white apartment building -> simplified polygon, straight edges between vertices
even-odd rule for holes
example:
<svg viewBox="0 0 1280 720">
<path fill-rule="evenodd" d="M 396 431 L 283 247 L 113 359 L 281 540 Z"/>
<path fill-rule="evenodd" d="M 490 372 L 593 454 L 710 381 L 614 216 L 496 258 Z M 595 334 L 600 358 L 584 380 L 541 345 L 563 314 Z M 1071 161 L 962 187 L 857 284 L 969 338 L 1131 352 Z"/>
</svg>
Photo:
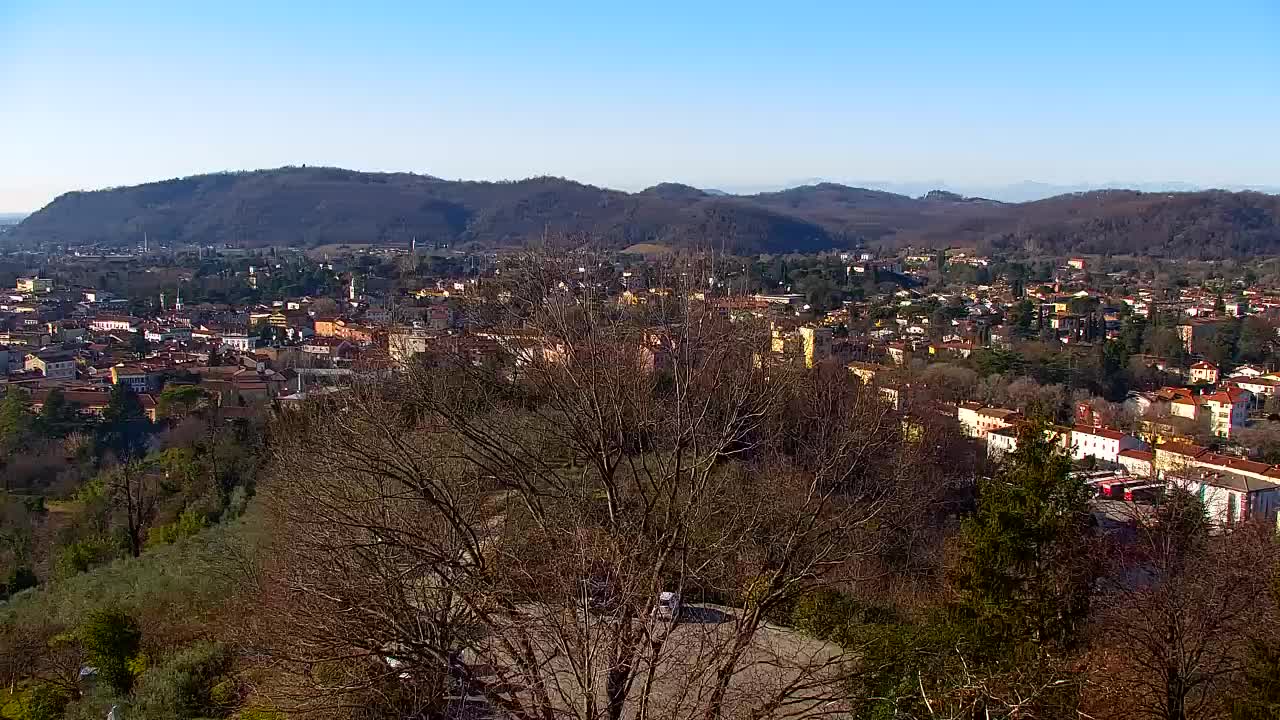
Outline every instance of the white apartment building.
<svg viewBox="0 0 1280 720">
<path fill-rule="evenodd" d="M 1137 438 L 1114 429 L 1097 426 L 1076 425 L 1072 430 L 1071 437 L 1072 457 L 1077 460 L 1090 457 L 1112 463 L 1119 462 L 1120 451 L 1141 449 L 1143 443 Z"/>
</svg>

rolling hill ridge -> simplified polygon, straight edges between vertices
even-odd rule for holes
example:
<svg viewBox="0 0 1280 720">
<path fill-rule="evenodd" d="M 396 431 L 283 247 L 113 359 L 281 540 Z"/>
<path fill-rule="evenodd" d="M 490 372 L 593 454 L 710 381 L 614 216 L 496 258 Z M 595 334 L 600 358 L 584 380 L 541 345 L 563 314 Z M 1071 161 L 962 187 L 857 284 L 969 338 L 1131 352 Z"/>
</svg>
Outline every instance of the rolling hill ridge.
<svg viewBox="0 0 1280 720">
<path fill-rule="evenodd" d="M 1027 203 L 1003 203 L 938 191 L 919 198 L 828 183 L 752 195 L 730 195 L 667 182 L 633 194 L 548 176 L 508 182 L 449 181 L 425 175 L 363 172 L 333 168 L 293 167 L 269 170 L 201 175 L 134 186 L 64 194 L 14 227 L 5 241 L 29 244 L 132 244 L 145 232 L 153 240 L 179 244 L 215 244 L 313 246 L 331 243 L 407 244 L 413 236 L 421 242 L 476 243 L 487 246 L 521 245 L 552 233 L 617 248 L 645 242 L 675 247 L 722 246 L 741 252 L 804 252 L 869 244 L 942 246 L 975 245 L 986 250 L 1016 249 L 1048 253 L 1137 253 L 1175 257 L 1232 257 L 1280 252 L 1280 196 L 1251 192 L 1148 193 L 1118 190 L 1070 194 Z"/>
</svg>

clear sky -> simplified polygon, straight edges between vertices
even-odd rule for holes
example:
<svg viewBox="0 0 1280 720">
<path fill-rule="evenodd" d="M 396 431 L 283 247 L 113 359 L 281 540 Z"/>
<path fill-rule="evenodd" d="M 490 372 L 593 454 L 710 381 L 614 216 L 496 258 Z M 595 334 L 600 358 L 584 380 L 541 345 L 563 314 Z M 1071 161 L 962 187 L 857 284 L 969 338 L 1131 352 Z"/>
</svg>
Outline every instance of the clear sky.
<svg viewBox="0 0 1280 720">
<path fill-rule="evenodd" d="M 1202 184 L 1280 184 L 1280 0 L 1036 0 L 869 2 L 529 2 L 525 0 L 307 2 L 130 0 L 0 0 L 0 211 L 36 209 L 58 193 L 218 170 L 309 164 L 421 172 L 449 178 L 514 178 L 547 173 L 629 190 L 670 179 L 708 187 L 777 184 L 800 178 L 915 180 L 941 178 L 954 183 L 1153 181 L 1181 180 Z"/>
</svg>

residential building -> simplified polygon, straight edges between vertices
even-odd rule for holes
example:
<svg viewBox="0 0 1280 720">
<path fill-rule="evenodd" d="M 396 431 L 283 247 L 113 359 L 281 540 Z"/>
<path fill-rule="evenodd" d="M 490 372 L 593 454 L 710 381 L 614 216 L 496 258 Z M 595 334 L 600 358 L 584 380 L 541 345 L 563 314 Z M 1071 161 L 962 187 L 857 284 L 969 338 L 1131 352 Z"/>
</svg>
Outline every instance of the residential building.
<svg viewBox="0 0 1280 720">
<path fill-rule="evenodd" d="M 46 379 L 72 379 L 76 377 L 76 362 L 73 354 L 65 351 L 41 351 L 27 354 L 24 364 L 24 370 L 38 370 Z"/>
<path fill-rule="evenodd" d="M 1206 361 L 1200 361 L 1191 365 L 1189 376 L 1191 383 L 1217 384 L 1219 377 L 1219 368 L 1213 363 Z"/>
<path fill-rule="evenodd" d="M 1233 431 L 1246 425 L 1248 420 L 1248 410 L 1251 396 L 1248 392 L 1237 388 L 1228 389 L 1199 397 L 1201 406 L 1209 411 L 1209 430 L 1218 437 L 1230 438 Z"/>
<path fill-rule="evenodd" d="M 158 388 L 160 384 L 160 373 L 150 373 L 144 368 L 134 365 L 116 365 L 111 368 L 110 373 L 112 384 L 125 385 L 136 393 L 142 393 Z"/>
<path fill-rule="evenodd" d="M 929 344 L 928 351 L 931 356 L 959 358 L 963 359 L 967 358 L 975 351 L 976 347 L 973 343 L 961 341 L 951 341 Z"/>
<path fill-rule="evenodd" d="M 998 459 L 1004 455 L 1017 449 L 1019 428 L 1016 424 L 1011 426 L 990 430 L 986 436 L 988 456 L 993 459 Z M 1070 451 L 1069 445 L 1071 437 L 1071 429 L 1054 425 L 1045 428 L 1045 435 L 1048 442 L 1057 446 L 1066 453 Z"/>
<path fill-rule="evenodd" d="M 40 294 L 51 292 L 53 287 L 52 280 L 48 278 L 32 277 L 21 277 L 17 279 L 15 287 L 16 291 L 21 293 Z"/>
<path fill-rule="evenodd" d="M 1233 376 L 1229 379 L 1229 386 L 1244 390 L 1256 397 L 1271 397 L 1275 396 L 1280 385 L 1280 381 L 1269 377 Z"/>
<path fill-rule="evenodd" d="M 1254 378 L 1266 375 L 1268 371 L 1262 366 L 1250 364 L 1246 364 L 1238 367 L 1230 373 L 1229 377 L 1233 379 L 1248 378 Z"/>
<path fill-rule="evenodd" d="M 110 392 L 100 391 L 66 390 L 63 394 L 65 401 L 79 412 L 94 416 L 100 416 L 109 403 L 110 399 Z M 137 397 L 144 412 L 152 421 L 156 421 L 156 400 L 151 394 L 139 394 Z M 32 395 L 32 409 L 36 412 L 40 411 L 48 397 L 49 390 L 36 390 Z"/>
<path fill-rule="evenodd" d="M 752 297 L 757 300 L 774 305 L 797 306 L 803 305 L 805 300 L 805 296 L 800 294 L 776 294 L 772 295 L 758 294 Z"/>
<path fill-rule="evenodd" d="M 891 342 L 886 347 L 886 352 L 895 365 L 902 366 L 907 364 L 911 356 L 911 352 L 909 348 L 905 343 L 897 342 Z"/>
<path fill-rule="evenodd" d="M 239 351 L 246 352 L 252 351 L 256 347 L 259 337 L 255 334 L 250 334 L 246 332 L 230 332 L 222 334 L 221 339 L 222 346 L 231 348 Z"/>
<path fill-rule="evenodd" d="M 1227 470 L 1194 469 L 1183 476 L 1169 481 L 1199 498 L 1210 521 L 1216 525 L 1227 526 L 1249 519 L 1262 519 L 1273 522 L 1280 506 L 1280 480 L 1262 479 Z"/>
<path fill-rule="evenodd" d="M 987 435 L 987 446 L 989 458 L 997 459 L 1005 454 L 1016 450 L 1018 432 L 1016 427 L 1007 427 L 989 431 Z"/>
<path fill-rule="evenodd" d="M 1120 451 L 1141 449 L 1143 444 L 1139 439 L 1114 429 L 1098 426 L 1090 426 L 1076 425 L 1071 432 L 1071 443 L 1073 459 L 1080 459 L 1091 457 L 1110 463 L 1118 463 Z"/>
<path fill-rule="evenodd" d="M 314 324 L 314 331 L 316 336 L 325 337 L 336 337 L 346 339 L 357 345 L 367 345 L 373 342 L 373 330 L 360 325 L 343 319 L 317 319 Z"/>
<path fill-rule="evenodd" d="M 1117 462 L 1125 471 L 1129 475 L 1135 477 L 1155 477 L 1154 452 L 1136 449 L 1125 449 L 1118 453 Z"/>
<path fill-rule="evenodd" d="M 773 323 L 771 328 L 770 349 L 773 356 L 785 362 L 803 363 L 805 367 L 811 368 L 831 357 L 832 334 L 831 328 L 808 325 L 799 326 L 793 329 L 785 323 Z"/>
<path fill-rule="evenodd" d="M 1177 442 L 1167 442 L 1155 446 L 1153 454 L 1153 466 L 1156 476 L 1162 478 L 1172 475 L 1176 475 L 1196 466 L 1197 459 L 1209 452 L 1207 448 L 1189 443 Z"/>
<path fill-rule="evenodd" d="M 1178 395 L 1169 401 L 1168 409 L 1170 415 L 1195 420 L 1199 417 L 1200 407 L 1200 400 L 1195 396 L 1188 393 Z"/>
<path fill-rule="evenodd" d="M 989 432 L 993 430 L 1007 428 L 1011 426 L 1022 418 L 1016 410 L 997 408 L 988 408 L 976 403 L 963 403 L 957 407 L 957 419 L 966 433 L 971 437 L 979 439 L 986 439 Z"/>
<path fill-rule="evenodd" d="M 859 379 L 864 384 L 871 384 L 877 376 L 888 372 L 891 368 L 879 364 L 855 361 L 849 363 L 847 367 L 853 375 Z"/>
<path fill-rule="evenodd" d="M 307 354 L 332 358 L 346 357 L 350 354 L 352 346 L 350 342 L 342 338 L 332 337 L 314 337 L 305 341 L 301 347 L 302 351 Z"/>
<path fill-rule="evenodd" d="M 166 342 L 171 340 L 189 342 L 192 338 L 192 330 L 188 327 L 158 327 L 144 330 L 144 338 L 149 342 Z"/>
<path fill-rule="evenodd" d="M 38 293 L 53 292 L 54 288 L 54 281 L 48 278 L 18 278 L 18 282 L 14 284 L 14 290 L 35 295 Z"/>
<path fill-rule="evenodd" d="M 1177 326 L 1176 330 L 1184 345 L 1186 352 L 1191 353 L 1198 353 L 1206 349 L 1210 341 L 1216 336 L 1218 328 L 1217 323 L 1194 320 Z"/>
<path fill-rule="evenodd" d="M 830 328 L 805 325 L 798 329 L 802 342 L 804 362 L 806 367 L 811 368 L 830 358 L 833 333 Z"/>
<path fill-rule="evenodd" d="M 413 327 L 415 328 L 401 328 L 395 329 L 388 333 L 388 352 L 392 359 L 398 362 L 404 362 L 414 356 L 426 353 L 428 349 L 438 336 L 436 333 L 432 333 L 423 328 Z"/>
<path fill-rule="evenodd" d="M 140 318 L 124 315 L 101 315 L 90 321 L 90 328 L 95 331 L 102 332 L 122 331 L 129 332 L 136 332 L 141 322 Z"/>
</svg>

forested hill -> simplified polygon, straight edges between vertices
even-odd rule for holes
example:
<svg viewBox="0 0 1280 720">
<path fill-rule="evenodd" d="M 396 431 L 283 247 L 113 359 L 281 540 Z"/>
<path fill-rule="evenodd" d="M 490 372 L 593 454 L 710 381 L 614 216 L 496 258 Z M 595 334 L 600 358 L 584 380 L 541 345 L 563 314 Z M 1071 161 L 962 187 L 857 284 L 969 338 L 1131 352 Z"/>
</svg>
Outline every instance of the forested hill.
<svg viewBox="0 0 1280 720">
<path fill-rule="evenodd" d="M 1280 252 L 1280 196 L 1231 192 L 1159 193 L 1105 191 L 1067 195 L 1030 203 L 1008 204 L 936 191 L 920 198 L 827 183 L 747 196 L 724 195 L 670 182 L 633 194 L 547 177 L 508 182 L 449 181 L 423 175 L 368 173 L 340 169 L 304 167 L 198 176 L 100 191 L 67 193 L 23 221 L 8 237 L 16 243 L 136 243 L 144 232 L 154 241 L 173 243 L 313 246 L 331 243 L 380 243 L 406 245 L 409 241 L 517 245 L 551 233 L 621 248 L 640 242 L 682 247 L 714 245 L 744 252 L 810 251 L 875 243 L 945 246 L 972 245 L 993 249 L 1019 248 L 1037 252 L 1136 253 L 1207 258 Z"/>
</svg>

